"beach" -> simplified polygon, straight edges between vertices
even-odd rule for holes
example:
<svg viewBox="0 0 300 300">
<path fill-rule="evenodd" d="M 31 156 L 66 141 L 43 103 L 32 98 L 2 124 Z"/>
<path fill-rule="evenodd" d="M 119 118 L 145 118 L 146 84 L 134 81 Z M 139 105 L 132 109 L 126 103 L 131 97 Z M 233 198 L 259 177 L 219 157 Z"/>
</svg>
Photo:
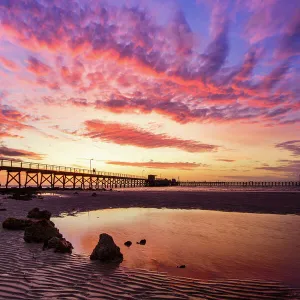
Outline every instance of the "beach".
<svg viewBox="0 0 300 300">
<path fill-rule="evenodd" d="M 156 271 L 145 268 L 136 268 L 123 265 L 117 266 L 102 265 L 97 262 L 90 261 L 88 255 L 78 253 L 75 248 L 72 255 L 55 253 L 51 251 L 42 251 L 42 244 L 26 244 L 23 239 L 24 231 L 9 231 L 1 228 L 0 261 L 0 298 L 13 299 L 300 299 L 299 289 L 300 283 L 294 282 L 290 285 L 282 282 L 257 278 L 245 279 L 233 274 L 231 278 L 199 278 L 195 276 L 175 275 L 166 271 Z M 78 191 L 78 195 L 71 191 L 56 191 L 43 193 L 42 199 L 35 198 L 29 201 L 19 201 L 7 198 L 7 195 L 0 195 L 0 209 L 5 207 L 6 211 L 0 211 L 0 222 L 9 217 L 26 217 L 28 211 L 35 207 L 50 210 L 55 224 L 59 224 L 62 216 L 70 216 L 76 224 L 76 216 L 88 212 L 110 209 L 137 208 L 194 210 L 237 213 L 285 216 L 300 215 L 299 192 L 262 192 L 258 191 L 238 192 L 200 191 L 196 189 L 172 188 L 168 190 L 156 189 L 142 191 L 138 189 L 102 192 L 96 191 L 96 197 L 92 197 L 92 191 Z M 99 217 L 106 224 L 101 214 L 94 219 Z M 229 258 L 234 261 L 234 256 Z M 145 238 L 149 234 L 145 232 Z M 298 248 L 293 250 L 300 252 Z"/>
</svg>

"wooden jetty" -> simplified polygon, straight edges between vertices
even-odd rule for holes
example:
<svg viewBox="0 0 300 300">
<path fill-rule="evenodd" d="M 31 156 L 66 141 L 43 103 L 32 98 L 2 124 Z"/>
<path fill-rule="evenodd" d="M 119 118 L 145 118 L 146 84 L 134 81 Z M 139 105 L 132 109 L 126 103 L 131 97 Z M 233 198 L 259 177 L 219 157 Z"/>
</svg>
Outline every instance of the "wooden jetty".
<svg viewBox="0 0 300 300">
<path fill-rule="evenodd" d="M 0 160 L 0 171 L 7 171 L 5 188 L 8 188 L 13 186 L 20 188 L 32 187 L 33 186 L 39 188 L 47 187 L 54 188 L 58 187 L 65 188 L 97 189 L 110 188 L 137 187 L 141 187 L 146 185 L 147 177 L 124 174 L 98 171 L 94 172 L 90 170 L 84 169 L 60 166 L 27 162 L 23 162 L 8 160 Z"/>
<path fill-rule="evenodd" d="M 192 187 L 199 187 L 203 186 L 210 187 L 289 187 L 300 186 L 300 181 L 238 181 L 234 182 L 218 181 L 194 181 L 176 182 L 176 180 L 158 179 L 153 179 L 153 174 L 148 177 L 99 171 L 95 172 L 91 170 L 76 168 L 28 162 L 24 162 L 9 160 L 0 160 L 0 171 L 7 171 L 5 188 L 15 187 L 20 188 L 34 187 L 37 188 L 72 188 L 89 189 L 118 188 L 135 187 L 160 186 L 162 181 L 167 185 L 174 185 Z M 155 181 L 153 185 L 153 180 Z"/>
</svg>

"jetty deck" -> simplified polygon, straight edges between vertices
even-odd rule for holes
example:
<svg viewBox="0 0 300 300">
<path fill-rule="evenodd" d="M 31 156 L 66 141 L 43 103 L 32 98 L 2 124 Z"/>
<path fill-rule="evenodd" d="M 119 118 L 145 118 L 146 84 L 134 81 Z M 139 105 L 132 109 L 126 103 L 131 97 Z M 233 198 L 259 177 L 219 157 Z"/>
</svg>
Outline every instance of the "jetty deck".
<svg viewBox="0 0 300 300">
<path fill-rule="evenodd" d="M 140 176 L 125 174 L 100 171 L 94 171 L 86 169 L 76 168 L 61 166 L 28 162 L 23 162 L 8 160 L 0 160 L 0 171 L 6 171 L 6 181 L 5 188 L 14 187 L 20 187 L 18 188 L 33 186 L 39 188 L 48 187 L 53 188 L 57 187 L 68 188 L 79 188 L 83 189 L 87 188 L 92 189 L 126 187 L 138 187 L 145 186 L 147 178 Z"/>
</svg>

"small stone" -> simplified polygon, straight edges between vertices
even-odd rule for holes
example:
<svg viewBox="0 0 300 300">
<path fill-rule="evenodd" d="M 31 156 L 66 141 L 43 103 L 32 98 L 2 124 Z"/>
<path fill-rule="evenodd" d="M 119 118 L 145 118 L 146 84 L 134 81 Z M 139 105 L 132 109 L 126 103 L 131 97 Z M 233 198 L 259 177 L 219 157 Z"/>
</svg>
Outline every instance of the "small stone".
<svg viewBox="0 0 300 300">
<path fill-rule="evenodd" d="M 179 265 L 181 266 L 177 266 L 177 268 L 186 268 L 186 265 Z"/>
<path fill-rule="evenodd" d="M 7 209 L 5 208 L 0 208 L 0 211 L 7 211 Z"/>
<path fill-rule="evenodd" d="M 132 244 L 132 242 L 130 241 L 126 241 L 124 244 L 125 246 L 130 247 Z"/>
<path fill-rule="evenodd" d="M 102 234 L 100 234 L 99 241 L 95 248 L 90 256 L 91 261 L 92 260 L 99 260 L 103 262 L 113 262 L 118 263 L 122 262 L 123 258 L 123 254 L 120 252 L 120 248 L 115 244 L 113 238 L 109 235 L 105 233 Z"/>
<path fill-rule="evenodd" d="M 139 241 L 141 242 L 137 242 L 137 244 L 144 245 L 146 244 L 146 239 L 142 239 L 142 240 Z"/>
<path fill-rule="evenodd" d="M 92 193 L 92 195 L 90 196 L 95 197 L 98 195 L 95 193 L 96 192 Z"/>
</svg>

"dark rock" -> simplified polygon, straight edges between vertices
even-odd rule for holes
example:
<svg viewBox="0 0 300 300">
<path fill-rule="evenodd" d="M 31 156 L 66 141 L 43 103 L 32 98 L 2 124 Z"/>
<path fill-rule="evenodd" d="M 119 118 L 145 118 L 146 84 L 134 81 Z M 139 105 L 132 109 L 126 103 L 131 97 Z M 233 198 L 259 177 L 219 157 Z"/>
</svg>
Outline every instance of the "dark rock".
<svg viewBox="0 0 300 300">
<path fill-rule="evenodd" d="M 120 252 L 120 248 L 115 244 L 113 238 L 109 235 L 105 233 L 102 234 L 100 234 L 99 241 L 95 248 L 90 256 L 91 261 L 92 260 L 99 260 L 103 262 L 122 262 L 123 258 L 123 254 Z"/>
<path fill-rule="evenodd" d="M 90 196 L 95 197 L 98 195 L 95 193 L 96 192 L 92 193 L 92 195 Z"/>
<path fill-rule="evenodd" d="M 113 191 L 113 189 L 111 187 L 109 191 Z"/>
<path fill-rule="evenodd" d="M 181 266 L 177 266 L 177 268 L 186 268 L 186 265 L 179 265 Z"/>
<path fill-rule="evenodd" d="M 125 246 L 130 247 L 132 244 L 132 242 L 130 241 L 126 241 L 124 244 Z"/>
<path fill-rule="evenodd" d="M 28 218 L 41 219 L 45 219 L 49 220 L 51 216 L 51 213 L 50 212 L 46 210 L 40 211 L 39 208 L 35 208 L 30 211 L 29 212 L 27 216 Z"/>
<path fill-rule="evenodd" d="M 78 192 L 74 192 L 74 195 L 78 195 Z"/>
<path fill-rule="evenodd" d="M 30 227 L 25 227 L 24 238 L 25 242 L 36 242 L 38 243 L 47 241 L 53 237 L 63 238 L 61 234 L 60 234 L 58 229 L 53 226 L 53 222 L 52 222 L 48 220 L 44 219 L 33 223 Z"/>
<path fill-rule="evenodd" d="M 13 195 L 8 198 L 10 198 L 16 200 L 28 201 L 32 200 L 32 195 L 30 194 L 24 194 L 18 193 L 14 193 Z"/>
<path fill-rule="evenodd" d="M 31 220 L 24 219 L 8 218 L 2 223 L 2 227 L 5 229 L 16 230 L 23 230 L 28 227 L 32 225 L 34 222 Z"/>
<path fill-rule="evenodd" d="M 144 245 L 146 244 L 146 239 L 142 239 L 142 240 L 139 241 L 141 242 L 137 242 L 137 244 Z"/>
<path fill-rule="evenodd" d="M 0 208 L 0 211 L 7 211 L 7 209 L 5 208 Z"/>
<path fill-rule="evenodd" d="M 51 249 L 51 248 L 55 249 L 55 252 L 66 253 L 72 253 L 73 246 L 72 245 L 72 244 L 65 239 L 63 238 L 54 237 L 44 243 L 43 250 L 46 248 Z"/>
</svg>

